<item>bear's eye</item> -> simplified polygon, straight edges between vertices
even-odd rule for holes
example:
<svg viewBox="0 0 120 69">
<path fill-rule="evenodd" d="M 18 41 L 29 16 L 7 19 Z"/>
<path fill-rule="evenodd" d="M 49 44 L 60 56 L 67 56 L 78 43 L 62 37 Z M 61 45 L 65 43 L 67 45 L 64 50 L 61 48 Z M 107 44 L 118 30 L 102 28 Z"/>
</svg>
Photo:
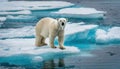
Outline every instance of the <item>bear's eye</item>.
<svg viewBox="0 0 120 69">
<path fill-rule="evenodd" d="M 62 20 L 59 21 L 62 22 Z"/>
</svg>

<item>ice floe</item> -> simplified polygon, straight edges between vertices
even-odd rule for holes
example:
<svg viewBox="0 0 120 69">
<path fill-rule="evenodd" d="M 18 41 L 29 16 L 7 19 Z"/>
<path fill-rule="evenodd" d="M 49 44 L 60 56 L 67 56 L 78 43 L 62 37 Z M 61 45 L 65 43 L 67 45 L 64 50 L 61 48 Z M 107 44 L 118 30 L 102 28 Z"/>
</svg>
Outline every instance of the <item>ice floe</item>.
<svg viewBox="0 0 120 69">
<path fill-rule="evenodd" d="M 60 14 L 62 16 L 67 17 L 71 17 L 84 18 L 100 18 L 105 16 L 103 15 L 107 12 L 101 11 L 99 11 L 94 8 L 86 8 L 82 7 L 80 8 L 65 8 L 61 9 L 57 12 L 51 12 L 53 13 Z"/>
<path fill-rule="evenodd" d="M 67 24 L 65 30 L 66 32 L 65 33 L 66 35 L 71 34 L 73 34 L 79 32 L 83 32 L 87 30 L 93 29 L 98 27 L 98 25 L 82 25 L 83 23 L 82 21 L 80 25 L 80 23 L 72 24 Z"/>
<path fill-rule="evenodd" d="M 12 1 L 8 2 L 3 2 L 0 4 L 1 8 L 0 6 L 0 11 L 10 11 L 13 10 L 11 11 L 16 10 L 44 10 L 55 9 L 59 8 L 68 7 L 74 5 L 74 4 L 68 2 L 60 1 Z"/>
<path fill-rule="evenodd" d="M 106 31 L 102 29 L 98 29 L 96 32 L 96 42 L 99 43 L 107 43 L 118 42 L 119 44 L 120 40 L 120 27 L 113 27 L 109 29 L 107 30 L 109 31 Z"/>
<path fill-rule="evenodd" d="M 21 60 L 26 62 L 26 61 L 30 62 L 35 61 L 33 62 L 40 60 L 38 61 L 46 60 L 52 58 L 56 58 L 68 55 L 74 55 L 80 53 L 80 51 L 77 47 L 73 46 L 65 46 L 66 49 L 64 50 L 58 49 L 60 48 L 53 49 L 48 46 L 38 47 L 37 47 L 34 45 L 35 41 L 35 39 L 7 39 L 5 40 L 0 40 L 0 54 L 1 52 L 0 58 L 0 62 L 7 62 L 15 64 L 20 64 L 22 63 Z"/>
<path fill-rule="evenodd" d="M 84 25 L 80 24 L 72 24 L 74 25 L 70 24 L 68 26 L 67 24 L 66 31 L 65 35 L 66 33 L 65 38 L 65 42 L 80 42 L 78 43 L 82 42 L 86 42 L 87 40 L 87 43 L 89 39 L 90 41 L 88 42 L 92 41 L 91 42 L 93 41 L 94 43 L 94 36 L 95 32 L 98 27 L 98 25 L 88 25 L 82 24 Z"/>
<path fill-rule="evenodd" d="M 16 55 L 21 54 L 27 54 L 38 55 L 43 54 L 47 53 L 45 54 L 50 53 L 59 53 L 60 52 L 65 54 L 70 53 L 75 53 L 80 52 L 79 49 L 75 48 L 77 47 L 71 46 L 70 47 L 68 46 L 67 45 L 65 50 L 58 49 L 60 48 L 53 49 L 48 46 L 38 47 L 37 47 L 34 45 L 35 41 L 35 39 L 7 39 L 5 40 L 0 40 L 1 47 L 0 45 L 1 49 L 0 47 L 0 52 L 4 52 L 5 53 L 1 53 L 0 57 L 3 56 L 3 57 Z"/>
</svg>

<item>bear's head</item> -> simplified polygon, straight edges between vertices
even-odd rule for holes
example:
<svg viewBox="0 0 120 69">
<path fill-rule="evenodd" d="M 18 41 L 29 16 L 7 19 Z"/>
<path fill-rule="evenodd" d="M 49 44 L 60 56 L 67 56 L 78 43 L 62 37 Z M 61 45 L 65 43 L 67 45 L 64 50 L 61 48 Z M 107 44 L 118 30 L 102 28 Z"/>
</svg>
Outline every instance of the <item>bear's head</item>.
<svg viewBox="0 0 120 69">
<path fill-rule="evenodd" d="M 65 26 L 66 26 L 67 20 L 66 18 L 60 18 L 58 19 L 57 19 L 59 26 L 60 30 L 64 30 Z"/>
</svg>

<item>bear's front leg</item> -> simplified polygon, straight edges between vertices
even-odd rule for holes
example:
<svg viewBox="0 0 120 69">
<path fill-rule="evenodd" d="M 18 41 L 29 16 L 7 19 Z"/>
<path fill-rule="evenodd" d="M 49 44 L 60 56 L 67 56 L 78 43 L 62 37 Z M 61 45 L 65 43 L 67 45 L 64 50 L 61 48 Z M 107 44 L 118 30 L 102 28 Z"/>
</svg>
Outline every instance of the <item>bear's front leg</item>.
<svg viewBox="0 0 120 69">
<path fill-rule="evenodd" d="M 59 47 L 61 49 L 65 49 L 64 45 L 63 47 L 64 39 L 64 30 L 60 31 L 58 35 Z"/>
<path fill-rule="evenodd" d="M 51 34 L 50 36 L 49 34 L 49 43 L 51 48 L 56 48 L 56 46 L 54 46 L 54 42 L 55 36 Z"/>
</svg>

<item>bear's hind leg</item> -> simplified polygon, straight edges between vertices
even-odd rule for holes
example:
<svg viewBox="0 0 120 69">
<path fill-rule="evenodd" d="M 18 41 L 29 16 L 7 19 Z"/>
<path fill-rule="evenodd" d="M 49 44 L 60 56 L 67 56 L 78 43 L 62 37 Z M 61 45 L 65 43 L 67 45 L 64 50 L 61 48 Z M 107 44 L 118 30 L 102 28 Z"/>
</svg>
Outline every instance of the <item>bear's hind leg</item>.
<svg viewBox="0 0 120 69">
<path fill-rule="evenodd" d="M 47 45 L 45 42 L 45 38 L 43 36 L 42 39 L 42 43 L 43 45 Z"/>
<path fill-rule="evenodd" d="M 36 36 L 35 45 L 38 46 L 42 46 L 42 36 L 40 35 L 41 36 Z"/>
</svg>

